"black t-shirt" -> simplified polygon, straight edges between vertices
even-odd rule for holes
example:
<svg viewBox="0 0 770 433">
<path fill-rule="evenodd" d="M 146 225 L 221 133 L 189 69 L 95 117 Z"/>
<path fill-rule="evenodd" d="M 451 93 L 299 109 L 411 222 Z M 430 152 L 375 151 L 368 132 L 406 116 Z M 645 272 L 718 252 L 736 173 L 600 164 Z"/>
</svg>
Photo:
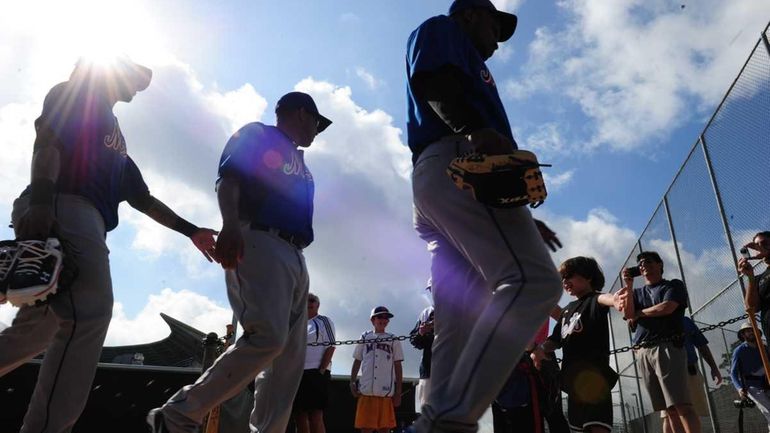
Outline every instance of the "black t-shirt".
<svg viewBox="0 0 770 433">
<path fill-rule="evenodd" d="M 599 292 L 592 292 L 570 303 L 563 309 L 560 317 L 553 329 L 552 334 L 548 338 L 561 346 L 563 354 L 562 369 L 567 370 L 571 364 L 594 363 L 609 364 L 609 329 L 607 317 L 609 308 L 598 302 Z"/>
<path fill-rule="evenodd" d="M 687 306 L 687 293 L 683 282 L 679 280 L 663 280 L 654 285 L 635 288 L 633 292 L 635 309 L 637 313 L 646 308 L 668 301 L 678 302 L 677 310 L 666 316 L 652 317 L 644 317 L 637 320 L 637 325 L 634 335 L 633 344 L 649 341 L 683 333 L 683 320 L 684 312 Z"/>
<path fill-rule="evenodd" d="M 755 280 L 758 288 L 759 300 L 760 301 L 759 306 L 760 311 L 766 311 L 770 310 L 770 266 L 763 272 L 755 276 Z"/>
</svg>

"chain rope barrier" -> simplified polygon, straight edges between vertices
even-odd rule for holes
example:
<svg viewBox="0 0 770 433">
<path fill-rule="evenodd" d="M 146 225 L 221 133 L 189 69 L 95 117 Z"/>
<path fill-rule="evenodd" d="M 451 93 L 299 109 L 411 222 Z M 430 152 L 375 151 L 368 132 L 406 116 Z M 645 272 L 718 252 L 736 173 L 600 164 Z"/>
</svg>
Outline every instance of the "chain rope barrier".
<svg viewBox="0 0 770 433">
<path fill-rule="evenodd" d="M 411 340 L 417 336 L 413 335 L 403 335 L 401 336 L 380 337 L 371 339 L 342 340 L 327 342 L 313 342 L 307 343 L 307 346 L 325 346 L 323 347 L 363 344 L 386 342 Z M 642 348 L 648 348 L 662 343 L 675 341 L 694 334 L 694 332 L 688 333 L 684 332 L 679 334 L 664 337 L 632 345 L 627 346 L 609 351 L 608 354 L 612 355 Z M 718 329 L 748 318 L 748 313 L 743 315 L 724 321 L 698 329 L 702 333 Z"/>
</svg>

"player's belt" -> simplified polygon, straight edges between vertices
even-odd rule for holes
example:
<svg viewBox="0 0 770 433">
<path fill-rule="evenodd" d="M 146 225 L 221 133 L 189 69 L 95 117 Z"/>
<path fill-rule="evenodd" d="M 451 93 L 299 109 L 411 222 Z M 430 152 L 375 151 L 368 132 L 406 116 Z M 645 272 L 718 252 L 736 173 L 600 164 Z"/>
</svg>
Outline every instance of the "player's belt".
<svg viewBox="0 0 770 433">
<path fill-rule="evenodd" d="M 264 231 L 275 235 L 299 249 L 304 249 L 307 245 L 303 238 L 300 236 L 295 235 L 279 229 L 267 226 L 263 224 L 252 222 L 250 224 L 250 228 L 255 230 Z"/>
</svg>

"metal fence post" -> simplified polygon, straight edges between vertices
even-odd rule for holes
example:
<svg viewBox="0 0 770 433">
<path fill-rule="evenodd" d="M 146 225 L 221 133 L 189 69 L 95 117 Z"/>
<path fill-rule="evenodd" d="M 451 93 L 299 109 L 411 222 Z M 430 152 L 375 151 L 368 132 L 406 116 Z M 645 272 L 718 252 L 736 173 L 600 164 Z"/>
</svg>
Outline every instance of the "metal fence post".
<svg viewBox="0 0 770 433">
<path fill-rule="evenodd" d="M 619 392 L 621 412 L 624 428 L 626 430 L 628 425 L 624 407 L 624 399 L 622 389 L 622 382 L 619 377 L 619 379 L 617 383 Z M 618 348 L 614 337 L 614 331 L 613 329 L 611 315 L 608 314 L 609 327 L 610 333 L 610 337 L 613 343 L 613 348 L 616 349 Z M 618 370 L 618 374 L 620 374 L 620 365 L 618 359 L 617 353 L 614 353 L 613 356 L 615 360 L 615 365 Z"/>
<path fill-rule="evenodd" d="M 718 209 L 720 214 L 725 234 L 727 238 L 728 246 L 732 255 L 733 263 L 737 263 L 738 260 L 733 241 L 731 232 L 724 208 L 722 199 L 717 180 L 716 179 L 704 134 L 701 134 L 699 140 L 704 156 L 708 173 L 714 192 Z M 742 278 L 738 279 L 742 293 L 745 297 L 745 286 Z"/>
<path fill-rule="evenodd" d="M 686 279 L 677 240 L 676 233 L 670 211 L 668 199 L 667 195 L 664 195 L 663 202 L 666 216 L 680 272 L 680 277 L 687 288 Z M 698 357 L 702 375 L 704 379 L 703 385 L 703 389 L 707 397 L 709 413 L 709 419 L 714 433 L 720 433 L 715 417 L 716 413 L 714 406 L 713 400 L 708 387 L 706 370 L 704 365 L 703 356 Z M 691 318 L 693 314 L 692 303 L 690 302 L 689 291 L 689 287 L 687 291 L 688 303 L 688 310 Z"/>
</svg>

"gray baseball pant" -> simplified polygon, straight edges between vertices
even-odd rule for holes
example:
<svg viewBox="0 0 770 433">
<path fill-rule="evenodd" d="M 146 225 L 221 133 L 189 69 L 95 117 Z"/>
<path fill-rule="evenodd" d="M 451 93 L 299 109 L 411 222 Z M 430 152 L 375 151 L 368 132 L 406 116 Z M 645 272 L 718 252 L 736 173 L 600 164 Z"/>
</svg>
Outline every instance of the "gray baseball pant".
<svg viewBox="0 0 770 433">
<path fill-rule="evenodd" d="M 528 209 L 524 207 L 503 210 L 486 207 L 473 199 L 469 192 L 458 189 L 447 175 L 446 170 L 451 160 L 472 149 L 465 137 L 448 137 L 432 144 L 422 152 L 413 170 L 414 220 L 416 231 L 427 243 L 432 256 L 432 285 L 435 308 L 435 338 L 433 348 L 430 393 L 416 426 L 419 433 L 475 432 L 478 428 L 477 422 L 500 391 L 527 345 L 559 299 L 561 292 L 561 280 Z"/>
<path fill-rule="evenodd" d="M 108 257 L 109 251 L 105 242 L 105 227 L 101 215 L 87 199 L 73 195 L 58 195 L 55 200 L 55 210 L 60 238 L 71 243 L 79 274 L 71 288 L 52 297 L 46 305 L 21 307 L 11 326 L 0 333 L 0 377 L 45 351 L 37 382 L 20 433 L 54 433 L 69 432 L 84 409 L 91 387 L 112 313 L 113 297 Z M 28 207 L 28 198 L 19 198 L 14 203 L 12 220 L 15 226 Z"/>
<path fill-rule="evenodd" d="M 293 400 L 299 385 L 304 367 L 307 327 L 307 300 L 309 281 L 304 258 L 300 250 L 272 233 L 250 229 L 248 223 L 243 223 L 244 255 L 236 270 L 225 271 L 229 302 L 245 333 L 193 384 L 183 387 L 161 408 L 164 419 L 170 433 L 197 432 L 205 416 L 212 408 L 242 391 L 256 377 L 255 405 L 250 422 L 252 431 L 262 433 L 284 433 L 290 417 Z"/>
</svg>

